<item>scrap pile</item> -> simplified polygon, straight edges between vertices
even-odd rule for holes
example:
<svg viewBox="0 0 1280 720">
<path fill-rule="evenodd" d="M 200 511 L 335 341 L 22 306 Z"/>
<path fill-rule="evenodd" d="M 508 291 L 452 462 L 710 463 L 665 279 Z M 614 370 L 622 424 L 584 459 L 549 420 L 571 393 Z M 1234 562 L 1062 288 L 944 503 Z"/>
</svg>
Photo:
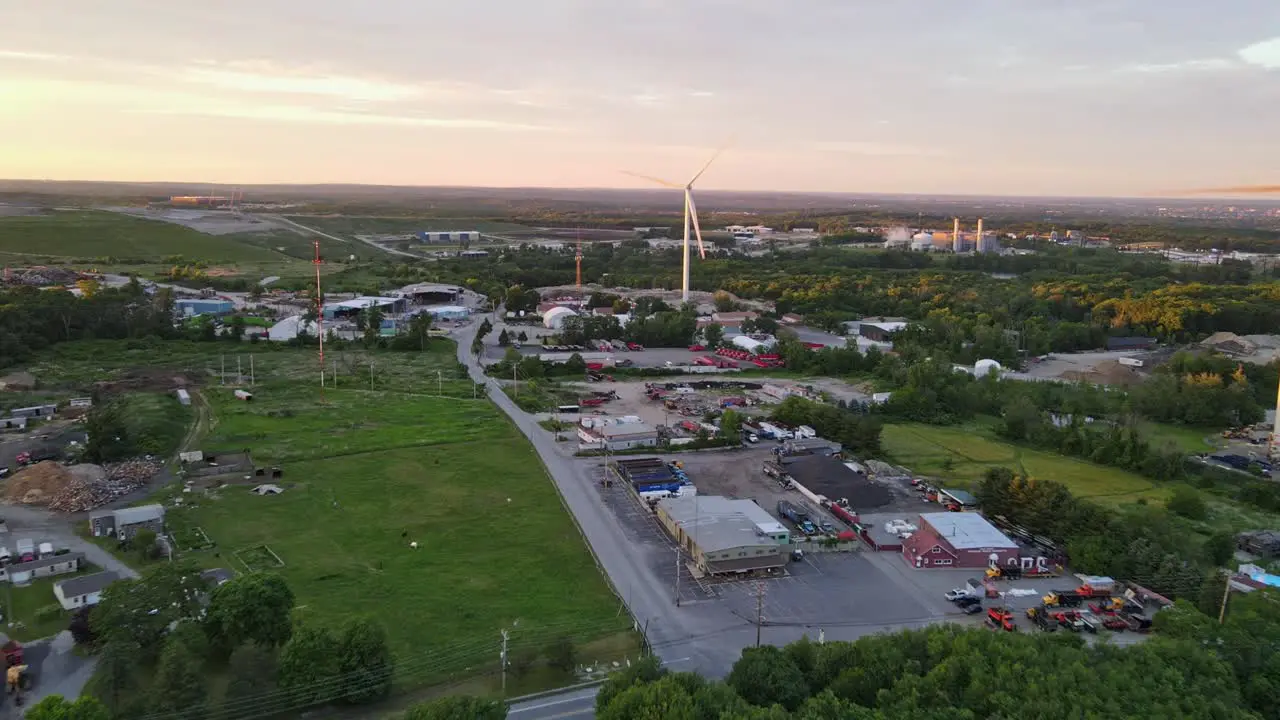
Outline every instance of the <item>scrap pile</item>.
<svg viewBox="0 0 1280 720">
<path fill-rule="evenodd" d="M 61 268 L 40 266 L 26 269 L 11 271 L 7 274 L 5 279 L 8 284 L 38 286 L 63 285 L 76 282 L 81 276 L 78 272 Z"/>
<path fill-rule="evenodd" d="M 71 481 L 48 503 L 51 509 L 63 512 L 81 512 L 90 510 L 115 500 L 143 487 L 162 468 L 158 462 L 131 460 L 107 466 L 103 468 L 95 465 L 78 465 L 71 468 Z"/>
<path fill-rule="evenodd" d="M 63 466 L 56 462 L 47 460 L 31 466 L 17 473 L 5 483 L 4 496 L 6 503 L 38 504 L 46 504 L 66 490 L 73 480 L 73 475 Z"/>
</svg>

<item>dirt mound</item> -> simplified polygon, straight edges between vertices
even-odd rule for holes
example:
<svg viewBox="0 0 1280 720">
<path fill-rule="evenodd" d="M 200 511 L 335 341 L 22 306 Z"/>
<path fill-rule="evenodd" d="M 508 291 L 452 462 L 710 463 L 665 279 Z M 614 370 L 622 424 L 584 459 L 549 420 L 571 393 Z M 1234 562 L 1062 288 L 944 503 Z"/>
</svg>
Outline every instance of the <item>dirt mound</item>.
<svg viewBox="0 0 1280 720">
<path fill-rule="evenodd" d="M 86 463 L 71 466 L 67 469 L 76 479 L 88 482 L 97 482 L 103 480 L 107 477 L 107 473 L 106 469 L 99 465 Z"/>
<path fill-rule="evenodd" d="M 1117 360 L 1105 360 L 1095 365 L 1093 369 L 1087 372 L 1073 371 L 1064 372 L 1059 376 L 1063 379 L 1075 382 L 1081 381 L 1103 385 L 1128 385 L 1140 383 L 1144 379 L 1142 374 L 1134 368 L 1122 365 Z"/>
<path fill-rule="evenodd" d="M 53 461 L 43 461 L 17 473 L 5 483 L 4 497 L 7 502 L 18 502 L 26 504 L 44 504 L 67 489 L 74 477 L 68 469 Z"/>
</svg>

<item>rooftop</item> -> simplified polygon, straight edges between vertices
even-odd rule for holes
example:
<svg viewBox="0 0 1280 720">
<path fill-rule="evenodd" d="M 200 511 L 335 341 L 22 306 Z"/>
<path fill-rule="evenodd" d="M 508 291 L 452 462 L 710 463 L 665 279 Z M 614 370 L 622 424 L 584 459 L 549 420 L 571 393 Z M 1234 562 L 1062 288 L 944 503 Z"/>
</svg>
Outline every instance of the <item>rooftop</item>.
<svg viewBox="0 0 1280 720">
<path fill-rule="evenodd" d="M 327 303 L 323 306 L 325 310 L 351 309 L 363 309 L 374 305 L 381 306 L 391 305 L 400 301 L 400 298 L 375 296 L 365 296 L 339 302 Z"/>
<path fill-rule="evenodd" d="M 977 505 L 979 500 L 971 493 L 964 490 L 960 490 L 942 489 L 942 492 L 964 505 Z"/>
<path fill-rule="evenodd" d="M 55 583 L 55 588 L 59 588 L 63 597 L 72 597 L 81 596 L 100 591 L 119 579 L 118 575 L 110 570 L 71 578 Z"/>
<path fill-rule="evenodd" d="M 985 548 L 1005 548 L 1018 549 L 1017 545 L 979 514 L 970 512 L 942 512 L 921 514 L 920 519 L 932 528 L 954 548 L 958 550 L 971 550 Z"/>
<path fill-rule="evenodd" d="M 823 495 L 833 501 L 847 499 L 852 510 L 861 511 L 882 507 L 892 502 L 894 496 L 889 489 L 868 479 L 865 474 L 856 471 L 834 457 L 826 456 L 802 456 L 792 459 L 784 458 L 787 474 L 810 491 Z"/>
<path fill-rule="evenodd" d="M 7 568 L 11 577 L 13 573 L 29 571 L 52 566 L 66 562 L 74 562 L 78 563 L 84 560 L 84 553 L 65 553 L 60 555 L 53 555 L 23 563 L 14 563 Z"/>
<path fill-rule="evenodd" d="M 776 544 L 754 520 L 743 512 L 727 510 L 728 505 L 721 506 L 724 512 L 703 511 L 702 506 L 708 497 L 699 498 L 695 508 L 694 498 L 664 498 L 659 503 L 673 519 L 696 543 L 703 553 L 712 553 L 739 547 L 770 544 Z M 714 498 L 728 503 L 740 502 L 755 505 L 751 500 L 736 501 L 725 498 Z M 784 528 L 773 532 L 785 532 Z M 769 516 L 772 523 L 778 523 Z"/>
<path fill-rule="evenodd" d="M 787 528 L 753 500 L 747 499 L 728 498 L 720 496 L 694 496 L 669 499 L 668 513 L 679 522 L 682 518 L 691 520 L 696 516 L 722 516 L 743 515 L 765 533 L 773 534 L 787 532 Z"/>
<path fill-rule="evenodd" d="M 201 572 L 201 577 L 209 582 L 211 587 L 215 587 L 235 578 L 235 573 L 230 570 L 223 568 L 215 568 Z"/>
<path fill-rule="evenodd" d="M 647 435 L 652 434 L 656 435 L 656 431 L 652 426 L 642 423 L 617 423 L 594 428 L 593 429 L 596 434 L 609 439 L 613 438 L 630 436 L 635 435 Z"/>
<path fill-rule="evenodd" d="M 164 517 L 164 508 L 159 504 L 151 504 L 141 506 L 118 509 L 114 511 L 114 517 L 118 525 L 128 525 L 159 520 Z"/>
</svg>

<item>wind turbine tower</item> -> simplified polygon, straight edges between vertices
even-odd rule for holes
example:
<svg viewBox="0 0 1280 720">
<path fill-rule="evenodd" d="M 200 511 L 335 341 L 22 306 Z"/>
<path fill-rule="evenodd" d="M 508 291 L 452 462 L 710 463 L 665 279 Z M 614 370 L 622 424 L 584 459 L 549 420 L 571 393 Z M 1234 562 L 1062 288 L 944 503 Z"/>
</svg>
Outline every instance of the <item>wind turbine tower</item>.
<svg viewBox="0 0 1280 720">
<path fill-rule="evenodd" d="M 700 259 L 705 259 L 705 249 L 702 241 L 696 207 L 692 192 L 694 185 L 718 157 L 723 150 L 718 150 L 702 168 L 684 186 L 655 177 L 627 172 L 627 174 L 655 183 L 664 187 L 683 191 L 684 199 L 682 274 L 681 297 L 682 303 L 689 301 L 691 246 L 691 226 L 696 240 Z"/>
</svg>

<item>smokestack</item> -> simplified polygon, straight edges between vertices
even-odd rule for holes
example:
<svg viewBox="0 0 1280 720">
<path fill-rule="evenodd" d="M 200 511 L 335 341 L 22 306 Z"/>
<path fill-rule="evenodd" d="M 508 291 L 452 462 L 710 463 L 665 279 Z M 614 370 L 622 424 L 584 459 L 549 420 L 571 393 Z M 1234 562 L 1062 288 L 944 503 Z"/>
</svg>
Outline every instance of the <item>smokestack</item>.
<svg viewBox="0 0 1280 720">
<path fill-rule="evenodd" d="M 979 248 L 982 242 L 983 230 L 983 219 L 979 218 L 977 222 L 977 226 L 974 251 L 979 253 Z"/>
<path fill-rule="evenodd" d="M 960 235 L 960 222 L 958 216 L 953 219 L 953 252 L 958 253 L 960 252 L 962 247 Z"/>
</svg>

